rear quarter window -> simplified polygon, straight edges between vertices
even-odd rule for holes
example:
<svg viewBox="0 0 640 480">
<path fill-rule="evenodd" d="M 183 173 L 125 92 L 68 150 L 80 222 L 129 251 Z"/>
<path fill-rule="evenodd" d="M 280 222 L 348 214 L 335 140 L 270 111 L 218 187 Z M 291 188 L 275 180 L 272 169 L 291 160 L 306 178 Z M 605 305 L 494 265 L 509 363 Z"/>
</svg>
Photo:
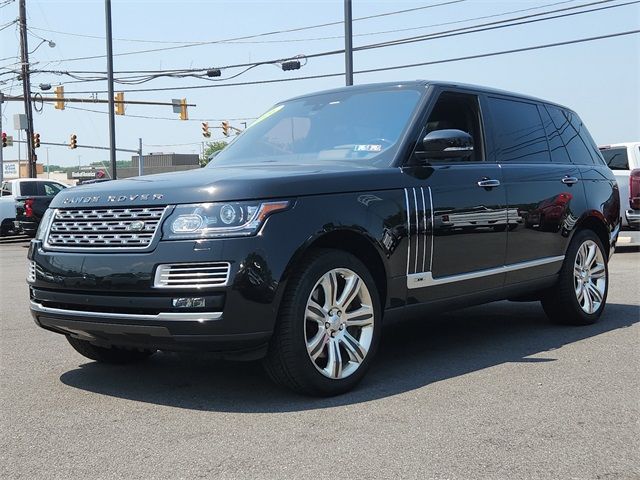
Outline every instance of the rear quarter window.
<svg viewBox="0 0 640 480">
<path fill-rule="evenodd" d="M 557 107 L 550 105 L 546 106 L 554 125 L 559 132 L 571 160 L 575 164 L 593 164 L 594 160 L 591 151 L 591 146 L 587 138 L 591 139 L 582 122 L 578 116 L 567 110 L 563 110 Z"/>
</svg>

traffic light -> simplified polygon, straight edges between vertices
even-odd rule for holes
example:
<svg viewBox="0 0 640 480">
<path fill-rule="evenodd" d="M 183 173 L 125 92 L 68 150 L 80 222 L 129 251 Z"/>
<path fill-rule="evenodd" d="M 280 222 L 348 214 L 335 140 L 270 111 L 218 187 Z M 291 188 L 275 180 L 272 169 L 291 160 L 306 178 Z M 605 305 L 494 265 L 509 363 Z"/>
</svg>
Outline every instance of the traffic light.
<svg viewBox="0 0 640 480">
<path fill-rule="evenodd" d="M 40 134 L 38 133 L 33 133 L 33 148 L 38 148 L 41 146 L 40 139 Z"/>
<path fill-rule="evenodd" d="M 209 126 L 208 122 L 202 122 L 202 135 L 207 138 L 211 137 L 211 133 L 209 130 Z"/>
<path fill-rule="evenodd" d="M 125 114 L 124 93 L 125 92 L 117 92 L 115 95 L 115 114 L 118 115 L 123 115 Z"/>
<path fill-rule="evenodd" d="M 72 134 L 70 137 L 69 146 L 70 149 L 76 149 L 77 147 L 77 136 L 76 134 Z"/>
<path fill-rule="evenodd" d="M 180 100 L 180 114 L 179 116 L 180 120 L 188 120 L 188 114 L 187 110 L 186 99 L 184 98 Z"/>
<path fill-rule="evenodd" d="M 222 121 L 222 131 L 224 135 L 225 136 L 229 136 L 229 127 L 230 129 L 229 122 L 227 121 Z"/>
<path fill-rule="evenodd" d="M 63 110 L 65 109 L 64 94 L 64 87 L 62 86 L 57 86 L 55 89 L 56 99 L 57 99 L 55 103 L 55 109 Z"/>
<path fill-rule="evenodd" d="M 4 148 L 8 146 L 7 141 L 7 136 L 6 132 L 2 132 L 2 148 Z"/>
</svg>

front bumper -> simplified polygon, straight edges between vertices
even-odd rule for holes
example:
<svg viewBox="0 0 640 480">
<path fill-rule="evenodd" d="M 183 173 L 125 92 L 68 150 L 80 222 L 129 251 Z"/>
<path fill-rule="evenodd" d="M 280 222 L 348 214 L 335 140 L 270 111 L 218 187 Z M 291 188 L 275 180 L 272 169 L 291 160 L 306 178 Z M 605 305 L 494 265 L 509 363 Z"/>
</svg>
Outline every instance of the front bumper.
<svg viewBox="0 0 640 480">
<path fill-rule="evenodd" d="M 222 319 L 222 312 L 183 313 L 167 312 L 155 314 L 134 314 L 112 313 L 100 311 L 82 311 L 47 307 L 37 301 L 32 300 L 30 306 L 34 320 L 41 328 L 89 341 L 100 346 L 108 346 L 115 345 L 136 348 L 143 348 L 176 351 L 210 351 L 233 357 L 259 358 L 264 354 L 271 331 L 240 334 L 204 334 L 199 331 L 199 327 Z"/>
<path fill-rule="evenodd" d="M 34 221 L 20 220 L 14 220 L 15 230 L 29 234 L 35 234 L 39 226 L 39 222 Z"/>
<path fill-rule="evenodd" d="M 283 236 L 268 232 L 288 231 L 278 222 L 286 220 L 286 211 L 268 220 L 260 235 L 252 237 L 193 241 L 160 241 L 151 252 L 64 252 L 45 250 L 41 241 L 33 240 L 28 254 L 33 278 L 29 282 L 32 316 L 38 325 L 48 330 L 85 339 L 100 345 L 118 345 L 166 350 L 201 350 L 233 355 L 248 352 L 264 353 L 276 321 L 279 301 L 284 284 L 284 273 L 290 260 L 302 241 L 294 235 Z M 154 277 L 160 264 L 228 262 L 230 266 L 228 280 L 224 285 L 202 288 L 154 287 Z M 175 306 L 174 299 L 197 298 L 206 302 L 198 307 Z"/>
</svg>

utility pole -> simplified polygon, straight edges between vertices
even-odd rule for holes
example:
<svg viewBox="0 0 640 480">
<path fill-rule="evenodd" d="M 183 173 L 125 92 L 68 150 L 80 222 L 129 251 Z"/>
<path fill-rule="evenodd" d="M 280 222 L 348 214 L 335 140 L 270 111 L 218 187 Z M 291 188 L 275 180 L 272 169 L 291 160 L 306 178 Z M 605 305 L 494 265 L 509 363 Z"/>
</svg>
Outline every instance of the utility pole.
<svg viewBox="0 0 640 480">
<path fill-rule="evenodd" d="M 111 170 L 111 179 L 117 179 L 116 164 L 116 150 L 115 127 L 114 83 L 112 41 L 111 8 L 111 0 L 105 0 L 105 12 L 106 34 L 107 65 L 108 83 L 109 117 L 110 158 Z"/>
<path fill-rule="evenodd" d="M 45 147 L 46 151 L 47 170 L 47 178 L 50 178 L 50 168 L 49 157 L 49 153 L 50 147 Z"/>
<path fill-rule="evenodd" d="M 139 151 L 138 156 L 139 154 L 139 160 L 138 175 L 141 176 L 143 175 L 143 162 L 142 143 L 142 138 L 139 138 Z"/>
<path fill-rule="evenodd" d="M 344 12 L 345 34 L 345 64 L 346 86 L 350 86 L 353 85 L 353 55 L 352 32 L 352 4 L 351 0 L 344 0 Z"/>
<path fill-rule="evenodd" d="M 27 143 L 27 154 L 29 177 L 36 178 L 36 156 L 33 145 L 33 115 L 31 99 L 30 84 L 30 76 L 28 44 L 26 18 L 26 0 L 19 0 L 19 15 L 21 48 L 22 76 L 24 98 L 24 104 L 27 121 L 26 137 Z"/>
</svg>

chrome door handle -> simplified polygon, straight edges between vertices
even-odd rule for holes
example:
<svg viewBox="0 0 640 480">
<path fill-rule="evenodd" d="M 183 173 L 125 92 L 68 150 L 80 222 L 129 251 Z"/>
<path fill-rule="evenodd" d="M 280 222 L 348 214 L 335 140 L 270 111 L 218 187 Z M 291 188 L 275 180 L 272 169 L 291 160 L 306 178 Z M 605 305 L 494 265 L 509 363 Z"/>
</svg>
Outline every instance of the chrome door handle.
<svg viewBox="0 0 640 480">
<path fill-rule="evenodd" d="M 500 186 L 500 181 L 495 179 L 491 179 L 485 178 L 485 179 L 478 181 L 477 184 L 479 187 L 488 188 L 496 187 Z"/>
<path fill-rule="evenodd" d="M 575 184 L 579 181 L 578 178 L 569 176 L 566 176 L 561 179 L 562 183 L 569 185 L 571 185 Z"/>
</svg>

